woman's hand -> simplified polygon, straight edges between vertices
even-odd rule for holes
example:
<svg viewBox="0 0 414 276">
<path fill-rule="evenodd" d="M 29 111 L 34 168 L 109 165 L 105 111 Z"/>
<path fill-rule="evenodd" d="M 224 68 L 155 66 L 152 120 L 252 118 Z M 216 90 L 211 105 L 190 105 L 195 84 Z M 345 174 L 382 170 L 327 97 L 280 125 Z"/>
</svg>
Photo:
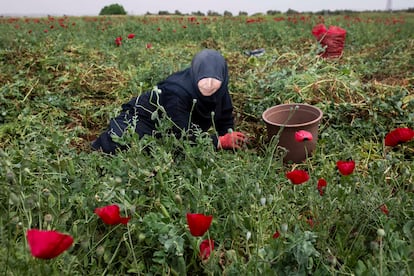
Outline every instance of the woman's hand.
<svg viewBox="0 0 414 276">
<path fill-rule="evenodd" d="M 240 149 L 242 145 L 246 144 L 246 137 L 243 133 L 239 132 L 231 132 L 219 137 L 218 142 L 218 149 Z"/>
</svg>

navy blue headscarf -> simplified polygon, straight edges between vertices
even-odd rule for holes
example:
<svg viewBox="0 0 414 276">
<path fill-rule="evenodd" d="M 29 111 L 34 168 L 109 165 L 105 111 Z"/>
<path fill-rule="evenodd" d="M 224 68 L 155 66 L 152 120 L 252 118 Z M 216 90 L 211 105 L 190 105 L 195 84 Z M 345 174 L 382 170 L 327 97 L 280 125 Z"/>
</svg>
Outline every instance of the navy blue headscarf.
<svg viewBox="0 0 414 276">
<path fill-rule="evenodd" d="M 228 92 L 228 83 L 229 79 L 227 63 L 222 55 L 217 51 L 209 49 L 205 49 L 196 54 L 192 60 L 191 67 L 179 72 L 173 74 L 163 81 L 158 84 L 158 88 L 162 90 L 176 91 L 178 95 L 184 92 L 192 98 L 198 100 L 195 106 L 195 110 L 199 116 L 208 120 L 211 119 L 211 112 L 215 110 L 217 104 L 221 101 L 223 96 Z M 214 78 L 222 82 L 221 86 L 217 92 L 210 96 L 203 96 L 198 87 L 198 81 L 204 78 Z"/>
</svg>

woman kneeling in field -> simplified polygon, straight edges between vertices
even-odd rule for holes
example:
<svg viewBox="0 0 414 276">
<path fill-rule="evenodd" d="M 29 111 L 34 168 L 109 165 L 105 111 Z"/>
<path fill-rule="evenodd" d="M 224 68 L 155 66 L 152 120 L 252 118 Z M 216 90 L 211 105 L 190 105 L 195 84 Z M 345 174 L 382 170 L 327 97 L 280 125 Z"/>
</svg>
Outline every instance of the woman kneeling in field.
<svg viewBox="0 0 414 276">
<path fill-rule="evenodd" d="M 218 149 L 238 149 L 246 142 L 246 136 L 240 132 L 227 132 L 234 128 L 233 107 L 231 98 L 228 89 L 228 82 L 229 78 L 227 64 L 223 56 L 215 50 L 206 49 L 196 54 L 193 59 L 190 67 L 171 75 L 156 85 L 161 92 L 149 91 L 137 97 L 122 105 L 122 112 L 115 118 L 111 119 L 108 129 L 101 134 L 92 144 L 92 148 L 106 153 L 113 154 L 119 149 L 126 149 L 111 139 L 114 135 L 121 137 L 128 126 L 135 122 L 135 130 L 139 137 L 146 135 L 153 135 L 157 125 L 157 119 L 153 117 L 153 112 L 158 112 L 161 106 L 174 124 L 173 131 L 178 138 L 184 130 L 200 128 L 205 133 L 214 125 L 218 135 L 211 135 L 213 145 Z"/>
</svg>

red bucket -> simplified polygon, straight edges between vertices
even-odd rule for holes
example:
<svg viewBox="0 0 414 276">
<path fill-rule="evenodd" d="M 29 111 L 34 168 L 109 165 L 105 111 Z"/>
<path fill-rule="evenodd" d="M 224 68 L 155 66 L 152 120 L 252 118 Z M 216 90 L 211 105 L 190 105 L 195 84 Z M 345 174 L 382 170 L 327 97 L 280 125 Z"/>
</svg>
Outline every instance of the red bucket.
<svg viewBox="0 0 414 276">
<path fill-rule="evenodd" d="M 325 49 L 320 55 L 325 58 L 336 58 L 342 56 L 343 51 L 345 44 L 346 30 L 336 26 L 331 26 L 327 30 L 324 24 L 318 24 L 312 29 L 312 33 L 315 37 Z"/>
</svg>

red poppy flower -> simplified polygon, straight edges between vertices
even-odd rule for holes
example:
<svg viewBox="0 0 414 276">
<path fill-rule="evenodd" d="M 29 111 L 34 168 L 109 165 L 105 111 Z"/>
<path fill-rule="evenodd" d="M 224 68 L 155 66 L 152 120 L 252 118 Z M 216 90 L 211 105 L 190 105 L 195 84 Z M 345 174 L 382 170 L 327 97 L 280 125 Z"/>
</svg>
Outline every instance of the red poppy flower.
<svg viewBox="0 0 414 276">
<path fill-rule="evenodd" d="M 136 35 L 132 33 L 128 35 L 127 38 L 129 39 L 133 39 L 135 36 Z"/>
<path fill-rule="evenodd" d="M 389 212 L 389 211 L 386 204 L 383 204 L 379 207 L 380 209 L 384 214 L 388 216 Z"/>
<path fill-rule="evenodd" d="M 35 229 L 31 229 L 26 232 L 28 242 L 32 255 L 37 258 L 46 259 L 51 259 L 58 256 L 66 250 L 71 246 L 73 242 L 73 238 L 69 235 L 60 233 L 56 231 L 41 230 Z"/>
<path fill-rule="evenodd" d="M 209 258 L 211 254 L 211 253 L 214 249 L 214 240 L 210 239 L 207 239 L 202 241 L 199 247 L 200 251 L 200 256 L 202 260 L 205 260 Z"/>
<path fill-rule="evenodd" d="M 309 218 L 308 217 L 307 222 L 311 228 L 313 228 L 315 224 L 314 220 L 312 219 L 314 218 Z"/>
<path fill-rule="evenodd" d="M 297 142 L 310 141 L 314 138 L 313 137 L 312 133 L 309 132 L 304 130 L 300 130 L 300 131 L 295 132 L 295 139 Z"/>
<path fill-rule="evenodd" d="M 398 145 L 399 144 L 407 142 L 414 138 L 414 130 L 413 130 L 409 128 L 397 128 L 393 130 L 386 134 L 385 139 L 385 146 L 389 146 L 393 147 Z"/>
<path fill-rule="evenodd" d="M 310 177 L 309 177 L 308 173 L 304 170 L 293 170 L 293 171 L 286 173 L 286 176 L 293 184 L 298 185 L 303 183 L 309 180 Z"/>
<path fill-rule="evenodd" d="M 319 192 L 322 197 L 324 195 L 324 191 L 327 185 L 327 181 L 325 179 L 321 178 L 318 181 L 317 185 L 317 189 Z"/>
<path fill-rule="evenodd" d="M 203 214 L 199 214 L 187 213 L 186 218 L 187 216 L 187 221 L 190 231 L 190 233 L 194 236 L 202 236 L 209 228 L 211 224 L 213 217 L 214 216 L 207 216 Z"/>
<path fill-rule="evenodd" d="M 102 219 L 104 223 L 109 225 L 124 224 L 126 225 L 130 219 L 130 217 L 121 217 L 120 214 L 120 209 L 118 205 L 110 205 L 108 206 L 101 207 L 95 209 L 95 213 Z"/>
<path fill-rule="evenodd" d="M 281 232 L 277 231 L 273 234 L 272 238 L 273 236 L 273 239 L 276 239 L 280 237 L 280 233 Z"/>
<path fill-rule="evenodd" d="M 354 172 L 355 165 L 355 161 L 351 160 L 347 161 L 345 161 L 339 160 L 341 161 L 337 161 L 336 165 L 340 173 L 345 176 L 348 175 L 352 174 L 353 170 Z"/>
<path fill-rule="evenodd" d="M 115 39 L 115 43 L 117 46 L 121 46 L 122 44 L 122 37 L 120 36 Z"/>
</svg>

